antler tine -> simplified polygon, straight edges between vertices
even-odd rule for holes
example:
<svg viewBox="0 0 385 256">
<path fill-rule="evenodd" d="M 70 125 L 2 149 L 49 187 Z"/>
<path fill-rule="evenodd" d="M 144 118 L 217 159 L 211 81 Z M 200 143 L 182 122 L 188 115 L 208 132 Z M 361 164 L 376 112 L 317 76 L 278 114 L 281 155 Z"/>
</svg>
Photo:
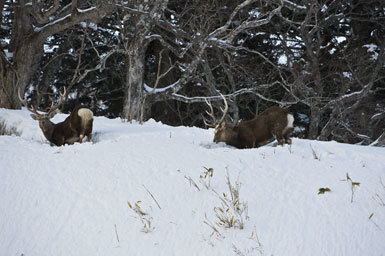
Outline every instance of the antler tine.
<svg viewBox="0 0 385 256">
<path fill-rule="evenodd" d="M 47 115 L 51 114 L 53 112 L 62 104 L 66 94 L 66 89 L 64 86 L 64 90 L 63 93 L 60 93 L 60 97 L 59 102 L 55 105 L 52 101 L 50 109 L 48 110 Z"/>
<path fill-rule="evenodd" d="M 208 106 L 209 106 L 210 110 L 210 112 L 206 111 L 206 112 L 212 119 L 214 123 L 213 124 L 209 124 L 204 120 L 205 125 L 209 127 L 216 127 L 216 119 L 215 117 L 213 108 L 211 103 L 205 98 L 205 101 Z"/>
<path fill-rule="evenodd" d="M 221 124 L 224 120 L 227 114 L 228 110 L 228 104 L 226 99 L 221 93 L 220 95 L 224 101 L 225 107 L 224 111 L 221 107 L 221 109 L 223 113 L 223 114 L 218 124 Z"/>
<path fill-rule="evenodd" d="M 29 107 L 28 106 L 26 101 L 24 97 L 22 100 L 20 93 L 20 88 L 18 88 L 18 97 L 22 104 L 31 112 L 39 116 L 43 115 L 39 113 L 38 114 L 37 110 Z"/>
</svg>

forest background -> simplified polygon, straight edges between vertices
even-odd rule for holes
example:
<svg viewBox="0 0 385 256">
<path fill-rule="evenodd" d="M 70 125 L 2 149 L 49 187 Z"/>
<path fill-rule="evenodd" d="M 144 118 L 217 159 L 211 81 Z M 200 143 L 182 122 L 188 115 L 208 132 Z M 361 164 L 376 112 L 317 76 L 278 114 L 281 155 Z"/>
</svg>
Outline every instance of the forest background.
<svg viewBox="0 0 385 256">
<path fill-rule="evenodd" d="M 67 99 L 61 110 L 67 114 L 78 104 L 89 105 L 96 115 L 122 118 L 127 121 L 135 120 L 142 122 L 152 118 L 166 124 L 204 127 L 207 107 L 205 100 L 211 101 L 219 114 L 223 103 L 220 93 L 224 95 L 229 103 L 229 122 L 235 123 L 252 118 L 258 113 L 273 105 L 288 106 L 295 115 L 296 125 L 302 128 L 299 135 L 304 138 L 385 146 L 385 1 L 381 0 L 204 0 L 135 0 L 129 1 L 109 0 L 73 1 L 65 0 L 0 0 L 0 108 L 16 109 L 22 107 L 17 95 L 18 90 L 27 97 L 29 103 L 44 111 L 66 86 Z"/>
</svg>

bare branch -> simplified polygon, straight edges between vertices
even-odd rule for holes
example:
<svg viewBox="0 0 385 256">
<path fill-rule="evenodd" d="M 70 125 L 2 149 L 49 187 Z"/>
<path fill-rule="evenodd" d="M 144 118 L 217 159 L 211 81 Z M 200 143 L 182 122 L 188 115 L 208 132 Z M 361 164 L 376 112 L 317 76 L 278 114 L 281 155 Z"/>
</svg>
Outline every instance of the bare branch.
<svg viewBox="0 0 385 256">
<path fill-rule="evenodd" d="M 47 23 L 49 22 L 49 18 L 59 9 L 60 5 L 58 0 L 54 0 L 52 6 L 45 11 L 43 12 L 39 6 L 40 6 L 40 1 L 34 0 L 32 0 L 32 5 L 33 11 L 31 11 L 31 15 L 35 18 L 38 23 L 42 25 Z"/>
</svg>

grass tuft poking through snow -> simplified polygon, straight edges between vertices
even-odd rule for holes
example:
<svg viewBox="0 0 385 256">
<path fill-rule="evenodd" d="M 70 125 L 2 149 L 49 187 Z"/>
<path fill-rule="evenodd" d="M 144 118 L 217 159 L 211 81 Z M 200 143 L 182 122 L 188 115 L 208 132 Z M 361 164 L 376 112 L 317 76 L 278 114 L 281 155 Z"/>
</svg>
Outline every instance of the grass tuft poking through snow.
<svg viewBox="0 0 385 256">
<path fill-rule="evenodd" d="M 229 174 L 227 170 L 226 180 L 226 184 L 228 189 L 228 194 L 225 193 L 219 194 L 214 190 L 213 191 L 218 197 L 221 201 L 221 206 L 214 207 L 214 211 L 217 219 L 216 224 L 217 226 L 227 228 L 235 228 L 244 229 L 244 222 L 248 219 L 247 212 L 248 207 L 246 203 L 241 201 L 240 196 L 240 192 L 241 184 L 239 181 L 239 177 L 235 182 L 231 182 Z"/>
<path fill-rule="evenodd" d="M 10 136 L 14 135 L 16 136 L 20 136 L 21 133 L 17 130 L 17 127 L 13 126 L 11 126 L 7 125 L 6 121 L 2 119 L 0 119 L 0 136 L 4 136 L 5 135 Z"/>
<path fill-rule="evenodd" d="M 152 217 L 145 213 L 140 206 L 141 201 L 138 201 L 134 203 L 134 207 L 128 200 L 127 204 L 128 203 L 129 208 L 133 210 L 137 215 L 137 216 L 143 225 L 143 226 L 141 231 L 145 233 L 149 233 L 153 231 L 154 229 L 154 227 L 152 227 Z"/>
</svg>

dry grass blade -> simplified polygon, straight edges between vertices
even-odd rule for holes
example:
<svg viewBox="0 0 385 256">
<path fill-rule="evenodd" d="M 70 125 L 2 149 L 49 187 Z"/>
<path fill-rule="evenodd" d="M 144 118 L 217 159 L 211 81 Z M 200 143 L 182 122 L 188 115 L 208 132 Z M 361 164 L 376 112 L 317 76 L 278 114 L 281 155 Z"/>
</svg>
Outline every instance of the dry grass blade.
<svg viewBox="0 0 385 256">
<path fill-rule="evenodd" d="M 145 189 L 150 195 L 155 202 L 159 208 L 160 210 L 161 208 L 159 204 L 151 192 L 142 184 L 142 185 Z"/>
<path fill-rule="evenodd" d="M 189 181 L 191 187 L 191 185 L 192 185 L 197 188 L 198 191 L 200 191 L 200 188 L 199 187 L 193 179 L 189 176 L 185 176 L 187 175 L 183 176 Z"/>
<path fill-rule="evenodd" d="M 313 157 L 315 160 L 320 160 L 316 153 L 311 144 L 310 143 L 310 147 L 312 151 Z"/>
</svg>

